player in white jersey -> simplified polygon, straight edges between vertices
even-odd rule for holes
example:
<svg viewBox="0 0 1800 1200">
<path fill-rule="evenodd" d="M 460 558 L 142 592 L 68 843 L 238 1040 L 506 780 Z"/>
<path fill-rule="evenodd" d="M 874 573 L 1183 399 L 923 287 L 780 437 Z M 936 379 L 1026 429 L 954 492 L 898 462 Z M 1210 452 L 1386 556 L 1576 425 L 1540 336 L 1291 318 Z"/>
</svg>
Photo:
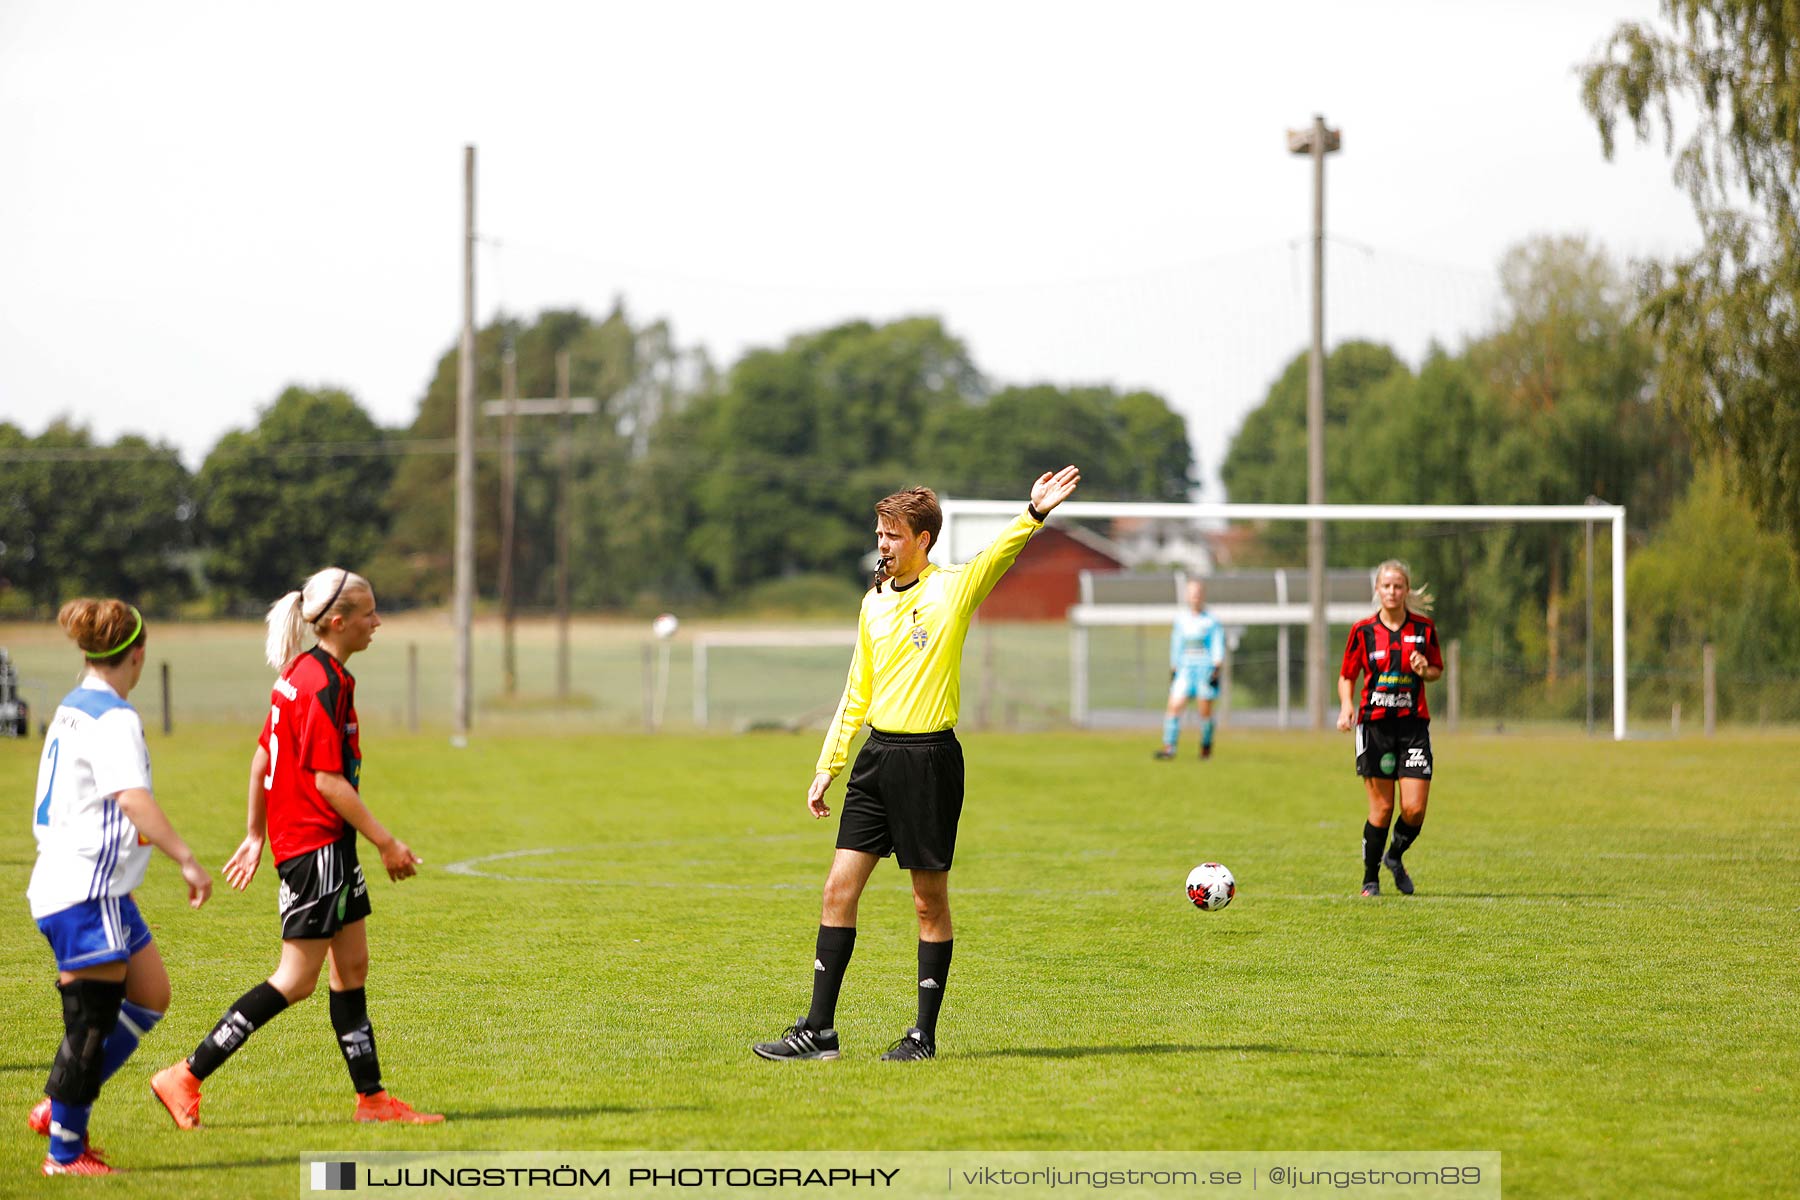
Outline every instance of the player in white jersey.
<svg viewBox="0 0 1800 1200">
<path fill-rule="evenodd" d="M 1162 745 L 1154 757 L 1165 760 L 1175 758 L 1182 713 L 1190 699 L 1196 702 L 1202 719 L 1200 756 L 1205 759 L 1211 757 L 1214 735 L 1213 702 L 1216 697 L 1225 651 L 1223 631 L 1218 621 L 1205 609 L 1206 586 L 1203 580 L 1192 580 L 1187 587 L 1188 612 L 1178 617 L 1172 628 L 1170 656 L 1171 684 L 1164 724 Z"/>
<path fill-rule="evenodd" d="M 210 897 L 211 879 L 153 799 L 149 758 L 141 721 L 126 699 L 141 677 L 145 659 L 145 630 L 138 610 L 117 600 L 77 599 L 63 606 L 58 621 L 85 654 L 86 666 L 78 685 L 59 705 L 48 727 L 32 804 L 37 857 L 27 893 L 31 912 L 55 955 L 65 1034 L 51 1067 L 43 1101 L 32 1111 L 29 1124 L 51 1140 L 43 1174 L 103 1175 L 114 1171 L 87 1146 L 87 1120 L 102 1083 L 119 1068 L 169 1007 L 170 985 L 166 969 L 131 893 L 144 880 L 152 845 L 179 863 L 194 908 Z"/>
</svg>

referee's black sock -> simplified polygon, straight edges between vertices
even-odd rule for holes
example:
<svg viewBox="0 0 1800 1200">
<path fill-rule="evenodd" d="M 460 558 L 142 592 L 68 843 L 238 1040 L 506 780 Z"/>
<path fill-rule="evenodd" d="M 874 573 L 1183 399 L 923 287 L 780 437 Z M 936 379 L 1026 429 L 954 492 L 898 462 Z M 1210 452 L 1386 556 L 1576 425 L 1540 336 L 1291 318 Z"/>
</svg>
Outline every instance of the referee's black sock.
<svg viewBox="0 0 1800 1200">
<path fill-rule="evenodd" d="M 1393 858 L 1399 860 L 1420 834 L 1423 825 L 1411 825 L 1403 818 L 1396 815 L 1393 825 L 1391 852 Z"/>
<path fill-rule="evenodd" d="M 220 1067 L 255 1030 L 270 1021 L 290 1004 L 272 984 L 265 981 L 245 993 L 226 1013 L 188 1059 L 189 1066 L 196 1078 L 203 1080 Z"/>
<path fill-rule="evenodd" d="M 934 1044 L 936 1025 L 943 1000 L 954 943 L 953 939 L 941 942 L 920 941 L 918 947 L 918 1013 L 916 1025 Z"/>
<path fill-rule="evenodd" d="M 1363 834 L 1364 884 L 1373 883 L 1379 881 L 1379 868 L 1387 840 L 1388 829 L 1365 822 Z"/>
<path fill-rule="evenodd" d="M 363 1095 L 369 1095 L 382 1091 L 381 1076 L 372 1029 L 367 1013 L 365 987 L 331 992 L 329 996 L 330 1015 L 339 1046 L 357 1092 Z"/>
<path fill-rule="evenodd" d="M 808 1027 L 815 1030 L 834 1028 L 835 1008 L 845 972 L 853 951 L 856 935 L 856 927 L 836 927 L 821 924 L 817 937 L 813 981 L 813 996 L 807 1019 Z"/>
</svg>

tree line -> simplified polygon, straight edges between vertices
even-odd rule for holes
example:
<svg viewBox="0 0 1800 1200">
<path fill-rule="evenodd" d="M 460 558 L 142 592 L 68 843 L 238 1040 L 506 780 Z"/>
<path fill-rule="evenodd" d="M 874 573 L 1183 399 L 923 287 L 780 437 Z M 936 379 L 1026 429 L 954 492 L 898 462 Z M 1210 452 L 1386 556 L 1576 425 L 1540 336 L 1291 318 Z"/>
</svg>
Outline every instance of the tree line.
<svg viewBox="0 0 1800 1200">
<path fill-rule="evenodd" d="M 722 373 L 658 322 L 637 325 L 618 307 L 601 319 L 572 310 L 498 320 L 477 333 L 477 395 L 497 399 L 509 356 L 522 398 L 554 395 L 558 354 L 569 355 L 571 392 L 598 400 L 598 413 L 573 419 L 568 462 L 572 601 L 585 610 L 762 603 L 844 609 L 861 589 L 875 499 L 920 481 L 953 496 L 1012 494 L 1047 464 L 1082 463 L 1085 499 L 1183 500 L 1191 494 L 1195 466 L 1182 419 L 1155 393 L 1098 386 L 995 386 L 937 318 L 849 322 L 748 353 Z M 1583 238 L 1537 238 L 1510 251 L 1501 265 L 1503 315 L 1492 330 L 1455 351 L 1435 348 L 1416 370 L 1386 346 L 1351 341 L 1327 357 L 1327 500 L 1362 503 L 1572 504 L 1591 496 L 1630 510 L 1632 662 L 1651 669 L 1691 659 L 1700 640 L 1716 642 L 1722 668 L 1750 677 L 1800 663 L 1799 571 L 1789 542 L 1763 524 L 1728 460 L 1659 399 L 1656 335 L 1641 322 L 1627 271 Z M 76 592 L 124 594 L 161 612 L 250 615 L 326 561 L 362 567 L 391 607 L 444 603 L 451 583 L 456 352 L 447 347 L 409 426 L 385 430 L 343 389 L 290 386 L 188 472 L 171 446 L 131 436 L 100 447 L 86 431 L 59 421 L 36 437 L 0 422 L 0 612 L 44 614 Z M 1569 526 L 1497 523 L 1494 527 L 1330 526 L 1327 545 L 1333 565 L 1366 567 L 1397 554 L 1439 587 L 1441 622 L 1490 661 L 1530 663 L 1572 689 L 1588 635 L 1584 537 Z M 1220 472 L 1231 501 L 1296 503 L 1305 499 L 1305 355 L 1293 358 L 1232 439 Z M 526 609 L 552 605 L 563 445 L 557 420 L 533 416 L 518 422 L 514 572 L 516 601 Z M 501 547 L 500 418 L 478 418 L 477 576 L 483 598 L 496 598 Z M 1304 527 L 1274 523 L 1237 545 L 1236 567 L 1302 563 Z M 1608 546 L 1596 576 L 1602 659 L 1610 659 Z M 1716 602 L 1695 593 L 1728 566 L 1726 594 Z"/>
<path fill-rule="evenodd" d="M 500 398 L 503 362 L 512 360 L 521 398 L 554 396 L 558 355 L 568 354 L 571 393 L 596 399 L 598 413 L 572 418 L 566 445 L 557 419 L 520 418 L 517 426 L 514 573 L 518 603 L 527 608 L 552 604 L 563 452 L 568 454 L 571 599 L 584 609 L 734 601 L 762 592 L 856 594 L 877 498 L 920 482 L 949 495 L 1019 494 L 1046 463 L 1083 462 L 1094 498 L 1180 500 L 1191 492 L 1193 464 L 1184 422 L 1158 394 L 1099 386 L 994 386 L 936 317 L 843 324 L 748 353 L 724 373 L 675 341 L 666 323 L 635 324 L 620 306 L 601 319 L 573 310 L 497 320 L 476 335 L 477 396 Z M 37 437 L 0 422 L 0 611 L 42 613 L 77 591 L 129 595 L 160 609 L 249 614 L 326 561 L 360 566 L 390 605 L 443 603 L 451 585 L 457 353 L 446 348 L 409 427 L 385 430 L 342 388 L 291 386 L 258 412 L 254 425 L 225 434 L 191 474 L 170 445 L 131 437 L 102 448 L 86 430 L 58 421 Z M 494 595 L 501 551 L 501 418 L 484 414 L 477 422 L 477 574 L 484 597 Z"/>
</svg>

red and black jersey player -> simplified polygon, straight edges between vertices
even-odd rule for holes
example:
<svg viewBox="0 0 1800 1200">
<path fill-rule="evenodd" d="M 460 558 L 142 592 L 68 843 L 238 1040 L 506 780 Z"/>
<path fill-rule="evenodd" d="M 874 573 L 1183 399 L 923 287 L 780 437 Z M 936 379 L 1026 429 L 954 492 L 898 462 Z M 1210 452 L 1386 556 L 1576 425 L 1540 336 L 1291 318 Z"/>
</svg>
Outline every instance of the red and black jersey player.
<svg viewBox="0 0 1800 1200">
<path fill-rule="evenodd" d="M 235 889 L 245 889 L 256 874 L 266 837 L 272 848 L 279 880 L 277 903 L 281 924 L 281 954 L 274 974 L 238 999 L 190 1056 L 154 1076 L 151 1087 L 181 1129 L 199 1125 L 200 1083 L 229 1058 L 255 1030 L 314 992 L 322 966 L 329 962 L 331 1022 L 357 1095 L 355 1120 L 436 1123 L 443 1116 L 417 1112 L 384 1090 L 365 991 L 370 958 L 365 921 L 372 908 L 355 847 L 359 832 L 375 847 L 391 880 L 413 877 L 420 859 L 372 815 L 360 796 L 361 745 L 348 658 L 368 647 L 380 623 L 373 591 L 366 578 L 333 566 L 317 573 L 270 608 L 266 660 L 280 673 L 272 688 L 270 708 L 250 767 L 246 837 L 223 868 Z M 318 644 L 299 652 L 309 630 Z"/>
<path fill-rule="evenodd" d="M 1425 684 L 1443 676 L 1443 662 L 1436 629 L 1427 615 L 1433 600 L 1426 589 L 1413 590 L 1408 566 L 1399 560 L 1387 560 L 1376 571 L 1375 598 L 1379 611 L 1352 626 L 1340 671 L 1338 729 L 1355 732 L 1357 773 L 1364 781 L 1369 807 L 1363 834 L 1364 877 L 1360 895 L 1371 898 L 1380 894 L 1379 867 L 1387 866 L 1400 893 L 1412 895 L 1415 887 L 1402 858 L 1419 835 L 1427 808 L 1433 768 Z M 1358 676 L 1364 677 L 1359 699 L 1354 701 Z M 1400 816 L 1393 819 L 1397 786 Z M 1389 824 L 1394 827 L 1391 845 L 1387 845 Z"/>
</svg>

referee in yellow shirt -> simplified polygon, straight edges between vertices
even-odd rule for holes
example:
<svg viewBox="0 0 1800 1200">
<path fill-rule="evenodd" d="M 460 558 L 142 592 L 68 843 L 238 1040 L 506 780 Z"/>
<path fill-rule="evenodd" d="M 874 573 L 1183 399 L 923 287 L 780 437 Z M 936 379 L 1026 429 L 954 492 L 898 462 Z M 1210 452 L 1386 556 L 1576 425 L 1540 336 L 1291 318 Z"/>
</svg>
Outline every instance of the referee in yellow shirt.
<svg viewBox="0 0 1800 1200">
<path fill-rule="evenodd" d="M 767 1060 L 836 1059 L 841 1052 L 834 1021 L 838 993 L 855 943 L 857 904 L 877 861 L 891 853 L 911 875 L 919 929 L 917 1022 L 881 1057 L 904 1062 L 936 1057 L 936 1024 L 954 944 L 947 885 L 963 801 L 963 758 L 954 730 L 959 710 L 961 656 L 971 617 L 1050 512 L 1077 489 L 1081 472 L 1073 465 L 1035 481 L 1026 510 L 968 565 L 940 568 L 927 558 L 942 528 L 942 512 L 933 491 L 920 487 L 892 494 L 875 505 L 880 570 L 861 607 L 858 639 L 844 692 L 806 797 L 815 819 L 831 814 L 825 798 L 830 783 L 846 764 L 850 743 L 865 721 L 872 729 L 850 775 L 834 858 L 823 891 L 822 919 L 816 943 L 811 1009 L 778 1040 L 754 1044 L 753 1051 Z"/>
</svg>

